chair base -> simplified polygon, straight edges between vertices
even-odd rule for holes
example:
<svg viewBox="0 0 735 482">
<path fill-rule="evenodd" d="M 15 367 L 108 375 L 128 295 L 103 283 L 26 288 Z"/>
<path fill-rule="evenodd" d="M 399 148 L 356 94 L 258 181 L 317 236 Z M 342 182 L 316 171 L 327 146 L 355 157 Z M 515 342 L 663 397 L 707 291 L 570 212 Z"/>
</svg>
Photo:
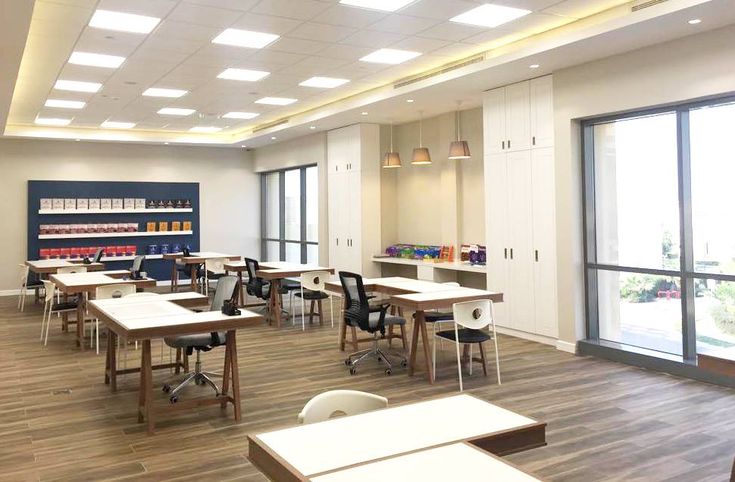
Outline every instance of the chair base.
<svg viewBox="0 0 735 482">
<path fill-rule="evenodd" d="M 361 363 L 370 358 L 377 358 L 378 361 L 386 365 L 385 374 L 390 376 L 394 365 L 391 361 L 391 356 L 394 360 L 397 360 L 397 364 L 404 368 L 407 366 L 407 360 L 405 357 L 395 354 L 388 354 L 379 348 L 378 343 L 379 338 L 375 337 L 373 341 L 373 346 L 369 349 L 363 350 L 350 354 L 345 360 L 345 364 L 350 367 L 350 374 L 354 376 L 357 372 L 357 366 Z"/>
<path fill-rule="evenodd" d="M 217 384 L 213 381 L 211 377 L 221 377 L 222 375 L 210 372 L 201 371 L 200 351 L 197 349 L 197 359 L 195 363 L 195 368 L 194 372 L 187 373 L 185 377 L 175 388 L 168 384 L 164 384 L 162 389 L 164 393 L 169 394 L 169 401 L 172 403 L 178 403 L 178 395 L 184 388 L 192 383 L 203 386 L 206 385 L 210 386 L 215 392 L 216 396 L 220 396 L 221 392 Z"/>
</svg>

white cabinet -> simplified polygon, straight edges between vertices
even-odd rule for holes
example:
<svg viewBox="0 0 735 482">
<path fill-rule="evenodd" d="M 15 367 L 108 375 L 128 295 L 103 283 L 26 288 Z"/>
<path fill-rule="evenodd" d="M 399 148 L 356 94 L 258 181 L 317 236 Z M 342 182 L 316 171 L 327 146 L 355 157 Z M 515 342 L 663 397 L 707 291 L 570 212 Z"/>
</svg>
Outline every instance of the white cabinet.
<svg viewBox="0 0 735 482">
<path fill-rule="evenodd" d="M 380 253 L 380 207 L 375 205 L 374 200 L 379 198 L 380 188 L 380 163 L 379 126 L 375 124 L 359 124 L 327 132 L 328 199 L 329 227 L 329 266 L 338 271 L 347 271 L 359 273 L 365 276 L 375 276 L 377 269 L 371 261 L 374 254 Z"/>
<path fill-rule="evenodd" d="M 550 79 L 542 78 L 538 84 L 532 81 L 486 92 L 484 106 L 485 129 L 505 125 L 504 136 L 499 136 L 485 132 L 486 219 L 488 259 L 488 289 L 504 292 L 504 302 L 494 308 L 498 325 L 529 333 L 553 337 L 558 336 L 556 294 L 556 248 L 554 176 L 554 147 L 538 147 L 539 141 L 553 144 L 553 103 Z M 487 144 L 498 140 L 502 141 L 500 150 Z"/>
<path fill-rule="evenodd" d="M 484 134 L 484 152 L 490 154 L 504 152 L 507 140 L 506 134 L 505 97 L 505 89 L 501 88 L 486 92 L 484 98 L 483 106 L 484 122 L 483 126 Z"/>
</svg>

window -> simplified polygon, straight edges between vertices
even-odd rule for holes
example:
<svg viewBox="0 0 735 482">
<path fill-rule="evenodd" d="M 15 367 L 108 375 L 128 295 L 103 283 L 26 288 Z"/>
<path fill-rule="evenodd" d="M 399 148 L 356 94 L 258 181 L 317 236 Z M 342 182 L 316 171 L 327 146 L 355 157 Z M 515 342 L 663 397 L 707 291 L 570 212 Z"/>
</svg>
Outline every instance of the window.
<svg viewBox="0 0 735 482">
<path fill-rule="evenodd" d="M 262 259 L 269 261 L 277 260 L 298 263 L 318 263 L 318 173 L 316 165 L 298 168 L 271 172 L 263 174 L 261 179 L 262 217 Z"/>
<path fill-rule="evenodd" d="M 583 122 L 585 198 L 585 238 L 588 340 L 629 351 L 644 349 L 645 353 L 679 361 L 694 361 L 697 353 L 735 345 L 735 228 L 727 199 L 735 173 L 728 136 L 735 122 L 735 98 L 703 103 L 690 103 L 673 107 Z"/>
</svg>

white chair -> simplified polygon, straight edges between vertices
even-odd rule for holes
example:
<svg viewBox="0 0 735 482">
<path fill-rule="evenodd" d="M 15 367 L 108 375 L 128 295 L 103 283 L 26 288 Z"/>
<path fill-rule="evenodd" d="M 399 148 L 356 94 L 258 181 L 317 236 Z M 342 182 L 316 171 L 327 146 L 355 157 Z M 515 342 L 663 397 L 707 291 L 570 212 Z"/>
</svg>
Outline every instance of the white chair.
<svg viewBox="0 0 735 482">
<path fill-rule="evenodd" d="M 36 298 L 38 298 L 38 291 L 43 285 L 41 281 L 37 281 L 29 285 L 30 270 L 28 266 L 24 264 L 19 264 L 20 272 L 20 286 L 18 302 L 18 308 L 20 311 L 24 311 L 25 303 L 25 299 L 27 295 L 29 287 L 30 288 L 34 289 L 36 293 Z"/>
<path fill-rule="evenodd" d="M 322 300 L 328 298 L 330 303 L 330 315 L 332 327 L 334 327 L 333 307 L 331 294 L 325 293 L 325 282 L 330 278 L 330 273 L 326 271 L 314 271 L 312 272 L 302 273 L 300 277 L 300 290 L 294 294 L 301 299 L 301 311 L 302 331 L 305 330 L 305 301 L 310 301 L 310 323 L 313 316 L 315 304 L 318 304 L 320 325 L 323 319 Z"/>
<path fill-rule="evenodd" d="M 82 265 L 78 266 L 61 267 L 57 269 L 56 274 L 68 274 L 85 273 L 88 271 L 86 266 L 80 266 Z M 60 293 L 57 293 L 57 302 L 59 302 Z"/>
<path fill-rule="evenodd" d="M 224 268 L 224 264 L 227 262 L 227 258 L 213 258 L 209 259 L 206 259 L 204 265 L 204 282 L 202 288 L 204 295 L 208 296 L 209 288 L 209 282 L 210 278 L 216 280 L 227 274 Z"/>
<path fill-rule="evenodd" d="M 500 374 L 499 357 L 492 302 L 488 300 L 479 300 L 453 304 L 454 324 L 454 330 L 437 332 L 436 337 L 444 338 L 455 342 L 460 390 L 463 391 L 463 385 L 461 365 L 460 344 L 470 345 L 475 344 L 479 345 L 484 374 L 487 375 L 485 355 L 482 343 L 493 339 L 494 344 L 498 385 L 501 384 Z M 432 353 L 432 363 L 436 375 L 436 345 L 434 342 Z M 483 329 L 492 327 L 489 333 Z M 472 354 L 469 355 L 471 369 Z"/>
<path fill-rule="evenodd" d="M 116 284 L 110 285 L 98 286 L 95 290 L 95 299 L 99 300 L 106 299 L 119 298 L 132 295 L 136 293 L 136 284 Z M 94 334 L 94 344 L 96 348 L 96 353 L 99 354 L 99 319 L 95 317 L 94 324 L 94 333 L 90 333 L 90 346 L 92 346 L 92 340 Z"/>
<path fill-rule="evenodd" d="M 365 392 L 350 390 L 334 390 L 319 394 L 311 399 L 304 407 L 298 416 L 298 422 L 302 424 L 309 424 L 328 420 L 336 415 L 354 415 L 370 411 L 386 408 L 388 405 L 388 399 L 381 396 Z"/>
<path fill-rule="evenodd" d="M 40 340 L 47 346 L 49 327 L 52 314 L 57 314 L 73 312 L 77 311 L 77 304 L 81 301 L 71 302 L 54 302 L 56 288 L 53 282 L 47 280 L 43 280 L 44 290 L 45 290 L 44 303 L 44 308 L 42 320 Z M 83 320 L 77 320 L 77 323 L 83 323 Z"/>
</svg>

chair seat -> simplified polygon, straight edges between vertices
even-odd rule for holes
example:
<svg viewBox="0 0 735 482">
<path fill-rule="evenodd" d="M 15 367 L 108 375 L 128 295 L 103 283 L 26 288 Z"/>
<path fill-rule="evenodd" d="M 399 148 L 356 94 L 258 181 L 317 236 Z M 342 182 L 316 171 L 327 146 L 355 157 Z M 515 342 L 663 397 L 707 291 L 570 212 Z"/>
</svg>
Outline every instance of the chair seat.
<svg viewBox="0 0 735 482">
<path fill-rule="evenodd" d="M 28 289 L 43 288 L 43 286 L 44 286 L 42 281 L 28 281 L 24 286 Z"/>
<path fill-rule="evenodd" d="M 321 300 L 329 298 L 329 296 L 327 293 L 318 291 L 305 290 L 303 293 L 303 298 L 306 300 Z M 297 297 L 302 297 L 302 293 L 299 291 L 293 295 Z"/>
<path fill-rule="evenodd" d="M 452 312 L 425 312 L 425 322 L 429 322 L 454 321 L 454 316 Z"/>
<path fill-rule="evenodd" d="M 294 290 L 300 290 L 301 286 L 299 282 L 291 280 L 283 279 L 281 282 L 281 286 L 283 290 L 291 291 Z"/>
<path fill-rule="evenodd" d="M 406 320 L 402 317 L 391 315 L 386 315 L 384 321 L 384 326 L 397 325 L 405 325 Z M 371 327 L 377 326 L 380 316 L 380 312 L 374 312 L 369 314 L 369 322 Z"/>
<path fill-rule="evenodd" d="M 174 337 L 168 337 L 164 338 L 165 344 L 173 348 L 203 347 L 212 346 L 213 340 L 211 333 L 202 333 L 200 334 L 186 335 Z M 218 332 L 220 342 L 224 344 L 226 335 L 226 332 Z"/>
<path fill-rule="evenodd" d="M 459 343 L 481 343 L 487 341 L 492 340 L 492 335 L 485 331 L 466 328 L 458 329 Z M 436 336 L 453 341 L 455 341 L 455 330 L 447 330 L 436 333 Z"/>
<path fill-rule="evenodd" d="M 76 310 L 78 305 L 76 301 L 63 301 L 65 302 L 54 303 L 51 308 L 53 312 L 62 311 Z"/>
</svg>

